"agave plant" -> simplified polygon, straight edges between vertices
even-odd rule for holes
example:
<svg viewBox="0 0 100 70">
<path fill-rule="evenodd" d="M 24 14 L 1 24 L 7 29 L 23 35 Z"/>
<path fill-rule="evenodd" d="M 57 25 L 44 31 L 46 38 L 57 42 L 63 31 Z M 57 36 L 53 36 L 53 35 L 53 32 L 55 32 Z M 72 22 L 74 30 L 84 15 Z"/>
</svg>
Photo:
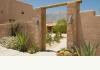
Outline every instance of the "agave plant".
<svg viewBox="0 0 100 70">
<path fill-rule="evenodd" d="M 79 49 L 76 45 L 75 47 L 76 53 L 77 51 L 78 56 L 95 56 L 96 55 L 96 51 L 99 46 L 99 44 L 93 45 L 89 42 L 90 43 L 86 43 L 86 42 L 80 46 L 80 47 Z"/>
</svg>

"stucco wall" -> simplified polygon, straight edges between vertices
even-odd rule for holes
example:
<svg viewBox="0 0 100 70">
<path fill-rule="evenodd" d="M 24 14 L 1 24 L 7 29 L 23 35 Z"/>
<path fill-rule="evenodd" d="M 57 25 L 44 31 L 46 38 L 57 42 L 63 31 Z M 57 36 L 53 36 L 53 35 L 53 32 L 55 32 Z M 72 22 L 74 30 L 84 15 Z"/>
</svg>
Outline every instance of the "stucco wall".
<svg viewBox="0 0 100 70">
<path fill-rule="evenodd" d="M 8 23 L 4 24 L 0 24 L 0 38 L 3 37 L 9 36 L 10 34 L 10 24 Z"/>
<path fill-rule="evenodd" d="M 92 41 L 92 42 L 95 41 L 100 41 L 100 16 L 81 16 L 81 20 L 82 24 L 83 35 L 85 39 L 85 40 Z"/>
<path fill-rule="evenodd" d="M 24 3 L 14 0 L 0 0 L 0 23 L 3 23 L 9 21 L 9 19 L 21 20 L 22 21 L 28 20 L 33 17 L 33 12 L 34 14 L 32 6 L 28 4 Z M 22 13 L 23 13 L 23 14 L 22 15 Z"/>
<path fill-rule="evenodd" d="M 89 11 L 85 12 L 82 12 L 81 14 L 81 18 L 82 30 L 83 36 L 86 41 L 91 42 L 91 44 L 95 45 L 99 43 L 100 43 L 100 16 L 96 16 L 95 13 L 95 11 Z M 100 48 L 98 49 L 97 50 L 97 55 L 100 55 Z"/>
<path fill-rule="evenodd" d="M 16 1 L 14 5 L 13 16 L 13 17 L 15 20 L 26 21 L 32 18 L 33 16 L 33 12 L 34 14 L 32 6 L 21 2 Z"/>
<path fill-rule="evenodd" d="M 11 8 L 9 8 L 11 4 L 11 1 L 12 0 L 0 0 L 0 23 L 4 22 L 8 20 L 10 10 L 9 9 Z M 13 2 L 15 0 L 12 1 Z"/>
</svg>

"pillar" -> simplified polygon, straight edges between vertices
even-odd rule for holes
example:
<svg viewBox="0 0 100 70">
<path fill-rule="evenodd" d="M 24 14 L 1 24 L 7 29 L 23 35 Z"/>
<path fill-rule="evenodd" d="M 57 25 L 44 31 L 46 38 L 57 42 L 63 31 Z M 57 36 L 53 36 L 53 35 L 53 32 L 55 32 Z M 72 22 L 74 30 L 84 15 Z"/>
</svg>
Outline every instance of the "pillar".
<svg viewBox="0 0 100 70">
<path fill-rule="evenodd" d="M 35 28 L 35 32 L 34 35 L 35 33 L 35 38 L 34 38 L 37 44 L 41 51 L 45 51 L 46 49 L 45 36 L 46 38 L 46 9 L 44 8 L 37 8 L 39 9 L 35 9 L 34 12 L 34 16 L 33 20 L 34 18 L 33 22 L 34 21 Z"/>
<path fill-rule="evenodd" d="M 83 40 L 82 31 L 81 25 L 80 12 L 80 5 L 81 1 L 79 0 L 74 2 L 68 3 L 67 8 L 68 6 L 68 11 L 67 14 L 69 19 L 70 17 L 70 22 L 68 23 L 67 36 L 67 47 L 72 47 L 73 45 L 80 46 L 80 44 L 81 44 Z"/>
<path fill-rule="evenodd" d="M 41 8 L 41 48 L 42 46 L 41 50 L 44 51 L 46 50 L 46 40 L 45 42 L 46 38 L 45 40 L 46 36 L 46 8 Z"/>
</svg>

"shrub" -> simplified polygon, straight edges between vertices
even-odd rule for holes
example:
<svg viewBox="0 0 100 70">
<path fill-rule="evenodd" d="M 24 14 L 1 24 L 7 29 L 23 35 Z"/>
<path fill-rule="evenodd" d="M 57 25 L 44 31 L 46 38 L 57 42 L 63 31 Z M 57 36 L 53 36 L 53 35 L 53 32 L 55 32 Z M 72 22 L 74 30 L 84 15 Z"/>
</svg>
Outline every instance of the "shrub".
<svg viewBox="0 0 100 70">
<path fill-rule="evenodd" d="M 47 33 L 46 36 L 46 43 L 50 45 L 55 42 L 59 43 L 61 38 L 63 37 L 59 34 L 61 33 L 56 33 L 53 38 L 51 33 Z"/>
<path fill-rule="evenodd" d="M 55 40 L 58 44 L 60 41 L 61 37 L 60 33 L 56 33 L 54 37 L 54 42 Z"/>
<path fill-rule="evenodd" d="M 50 46 L 53 41 L 53 39 L 50 33 L 47 33 L 46 36 L 46 44 L 47 42 Z"/>
<path fill-rule="evenodd" d="M 67 24 L 66 20 L 62 19 L 60 20 L 58 20 L 57 23 L 53 28 L 53 32 L 58 33 L 58 32 L 61 33 L 66 33 L 67 31 Z"/>
<path fill-rule="evenodd" d="M 93 45 L 89 42 L 90 43 L 85 43 L 87 42 L 83 43 L 80 47 L 74 46 L 68 49 L 66 48 L 60 49 L 62 50 L 57 51 L 57 55 L 60 56 L 95 56 L 96 55 L 96 51 L 99 46 L 99 44 Z"/>
<path fill-rule="evenodd" d="M 27 44 L 27 39 L 26 35 L 21 32 L 19 34 L 18 32 L 14 38 L 14 36 L 10 37 L 4 37 L 0 39 L 0 43 L 2 46 L 3 47 L 10 49 L 12 49 L 17 50 L 23 52 L 28 52 L 32 54 L 38 52 L 39 50 L 38 46 L 33 42 L 33 44 L 28 48 L 26 44 Z"/>
<path fill-rule="evenodd" d="M 3 48 L 4 47 L 10 49 L 16 49 L 19 45 L 18 46 L 18 41 L 17 37 L 11 36 L 13 37 L 4 37 L 0 39 L 0 45 L 1 43 Z"/>
<path fill-rule="evenodd" d="M 99 44 L 93 45 L 89 42 L 90 43 L 86 43 L 86 42 L 79 47 L 79 49 L 77 46 L 73 46 L 75 47 L 75 50 L 79 56 L 92 56 L 96 55 L 96 51 L 99 46 Z"/>
<path fill-rule="evenodd" d="M 15 48 L 20 51 L 25 52 L 27 51 L 26 42 L 27 44 L 27 37 L 25 35 L 25 33 L 24 35 L 22 32 L 18 33 L 17 32 L 16 36 L 18 40 L 18 43 L 19 47 Z"/>
<path fill-rule="evenodd" d="M 40 51 L 40 50 L 36 44 L 37 43 L 34 43 L 29 47 L 28 52 L 28 53 L 32 54 L 37 52 Z"/>
</svg>

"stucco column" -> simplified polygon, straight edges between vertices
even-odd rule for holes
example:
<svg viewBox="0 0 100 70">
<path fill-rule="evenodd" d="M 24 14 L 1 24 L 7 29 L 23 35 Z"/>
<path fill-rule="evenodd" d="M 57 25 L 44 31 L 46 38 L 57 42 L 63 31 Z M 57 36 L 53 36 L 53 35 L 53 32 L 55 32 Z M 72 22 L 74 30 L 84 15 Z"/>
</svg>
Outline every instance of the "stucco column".
<svg viewBox="0 0 100 70">
<path fill-rule="evenodd" d="M 45 51 L 46 49 L 45 36 L 46 38 L 46 9 L 44 8 L 37 8 L 39 9 L 35 9 L 34 12 L 34 21 L 36 30 L 35 33 L 35 39 L 37 43 L 37 44 L 39 47 L 41 51 Z"/>
<path fill-rule="evenodd" d="M 42 43 L 41 48 L 42 46 L 41 50 L 44 51 L 46 50 L 46 44 L 45 39 L 46 41 L 45 37 L 46 39 L 46 8 L 41 8 L 41 45 Z"/>
<path fill-rule="evenodd" d="M 67 39 L 68 37 L 67 42 L 68 47 L 70 47 L 74 45 L 80 46 L 82 37 L 82 34 L 80 32 L 82 31 L 80 27 L 81 22 L 80 17 L 80 5 L 81 1 L 78 1 L 74 2 L 68 3 L 67 8 L 68 6 L 68 12 L 67 13 L 68 17 L 70 20 L 70 21 L 68 25 Z"/>
</svg>

